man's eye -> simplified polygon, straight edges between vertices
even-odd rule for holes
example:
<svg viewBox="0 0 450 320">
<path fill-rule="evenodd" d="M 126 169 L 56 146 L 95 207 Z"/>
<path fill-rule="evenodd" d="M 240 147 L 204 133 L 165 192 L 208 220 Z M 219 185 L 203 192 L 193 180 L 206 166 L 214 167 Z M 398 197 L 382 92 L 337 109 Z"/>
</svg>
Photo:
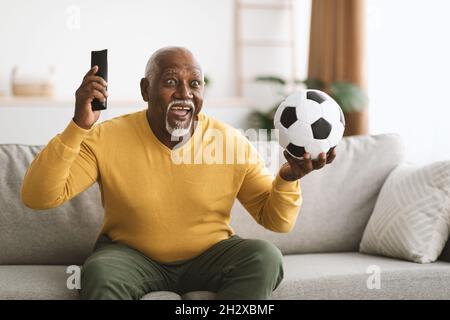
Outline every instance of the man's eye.
<svg viewBox="0 0 450 320">
<path fill-rule="evenodd" d="M 196 87 L 200 86 L 200 81 L 196 80 L 193 80 L 191 83 L 192 86 Z"/>
<path fill-rule="evenodd" d="M 168 79 L 167 81 L 166 79 L 166 84 L 171 85 L 175 85 L 176 84 L 176 80 L 172 79 Z"/>
</svg>

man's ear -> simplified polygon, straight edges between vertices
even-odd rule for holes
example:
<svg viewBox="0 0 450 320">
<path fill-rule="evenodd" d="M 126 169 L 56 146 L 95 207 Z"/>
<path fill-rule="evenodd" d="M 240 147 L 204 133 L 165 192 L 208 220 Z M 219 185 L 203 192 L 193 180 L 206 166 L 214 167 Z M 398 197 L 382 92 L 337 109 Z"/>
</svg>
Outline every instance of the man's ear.
<svg viewBox="0 0 450 320">
<path fill-rule="evenodd" d="M 149 82 L 147 78 L 142 78 L 140 82 L 141 95 L 142 95 L 144 101 L 147 102 L 149 101 L 148 88 L 149 90 Z"/>
</svg>

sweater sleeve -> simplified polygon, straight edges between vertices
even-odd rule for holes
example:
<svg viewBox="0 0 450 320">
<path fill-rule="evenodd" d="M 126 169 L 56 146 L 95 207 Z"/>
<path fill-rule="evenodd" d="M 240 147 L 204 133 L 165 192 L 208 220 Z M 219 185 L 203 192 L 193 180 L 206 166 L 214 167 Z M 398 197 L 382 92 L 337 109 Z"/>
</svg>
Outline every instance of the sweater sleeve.
<svg viewBox="0 0 450 320">
<path fill-rule="evenodd" d="M 83 191 L 96 182 L 99 174 L 96 152 L 96 142 L 98 139 L 100 127 L 97 125 L 88 130 L 81 128 L 72 120 L 64 131 L 56 136 L 39 152 L 26 171 L 21 190 L 21 198 L 25 205 L 34 209 L 47 209 L 56 207 L 71 199 Z"/>
<path fill-rule="evenodd" d="M 264 161 L 255 148 L 249 143 L 250 156 L 253 156 L 256 161 L 248 167 L 240 189 L 237 195 L 238 199 L 247 210 L 259 224 L 266 228 L 275 232 L 286 233 L 292 230 L 295 224 L 302 202 L 300 184 L 298 180 L 292 182 L 283 180 L 278 173 L 275 178 L 265 166 Z"/>
</svg>

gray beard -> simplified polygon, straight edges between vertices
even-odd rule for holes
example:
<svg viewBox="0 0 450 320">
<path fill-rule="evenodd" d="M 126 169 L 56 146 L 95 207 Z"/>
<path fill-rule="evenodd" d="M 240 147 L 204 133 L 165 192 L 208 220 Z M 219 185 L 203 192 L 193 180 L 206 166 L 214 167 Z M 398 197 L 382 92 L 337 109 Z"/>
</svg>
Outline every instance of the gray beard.
<svg viewBox="0 0 450 320">
<path fill-rule="evenodd" d="M 184 128 L 182 122 L 175 121 L 175 127 L 171 126 L 168 120 L 168 113 L 170 109 L 170 108 L 173 104 L 182 103 L 186 103 L 185 101 L 181 100 L 175 100 L 168 104 L 166 115 L 166 120 L 165 118 L 166 125 L 166 129 L 169 133 L 171 136 L 171 141 L 179 141 L 181 137 L 185 136 L 189 134 L 192 126 L 195 110 L 195 105 L 191 102 L 187 102 L 188 105 L 189 103 L 192 107 L 192 113 L 191 118 L 189 124 L 187 128 Z"/>
<path fill-rule="evenodd" d="M 186 128 L 183 127 L 182 122 L 176 122 L 176 123 L 175 127 L 172 127 L 169 123 L 167 115 L 166 117 L 166 129 L 169 133 L 171 136 L 171 141 L 179 141 L 179 138 L 189 134 L 192 126 L 193 120 L 193 115 L 191 118 L 188 127 Z"/>
</svg>

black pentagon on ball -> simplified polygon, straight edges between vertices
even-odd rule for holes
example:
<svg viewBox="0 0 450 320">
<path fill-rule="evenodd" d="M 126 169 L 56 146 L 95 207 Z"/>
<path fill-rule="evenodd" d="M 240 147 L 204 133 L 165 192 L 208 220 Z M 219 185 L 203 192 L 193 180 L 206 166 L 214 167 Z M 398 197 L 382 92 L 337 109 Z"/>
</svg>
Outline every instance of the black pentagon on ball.
<svg viewBox="0 0 450 320">
<path fill-rule="evenodd" d="M 326 100 L 324 96 L 319 93 L 315 91 L 308 91 L 307 94 L 307 99 L 312 100 L 320 104 Z"/>
<path fill-rule="evenodd" d="M 293 156 L 298 157 L 303 157 L 305 151 L 304 147 L 293 145 L 295 144 L 290 143 L 289 144 L 286 148 Z"/>
<path fill-rule="evenodd" d="M 293 123 L 297 121 L 296 108 L 294 107 L 286 107 L 282 112 L 280 119 L 281 124 L 286 128 L 289 128 Z"/>
<path fill-rule="evenodd" d="M 313 133 L 313 137 L 320 140 L 327 139 L 331 131 L 332 127 L 330 123 L 324 119 L 320 118 L 312 124 L 311 125 L 312 131 Z"/>
</svg>

